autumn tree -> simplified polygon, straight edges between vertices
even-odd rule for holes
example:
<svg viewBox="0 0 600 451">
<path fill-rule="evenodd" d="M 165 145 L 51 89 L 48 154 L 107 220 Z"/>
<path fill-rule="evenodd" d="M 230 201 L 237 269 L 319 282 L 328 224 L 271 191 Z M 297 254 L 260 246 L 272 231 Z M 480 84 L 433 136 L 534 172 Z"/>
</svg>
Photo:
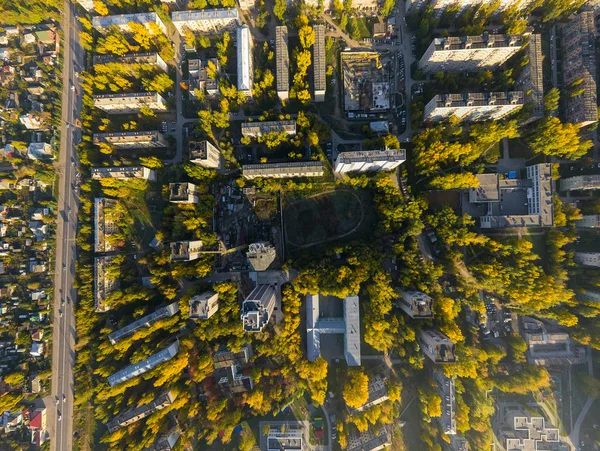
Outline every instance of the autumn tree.
<svg viewBox="0 0 600 451">
<path fill-rule="evenodd" d="M 532 150 L 536 153 L 541 153 L 545 155 L 575 160 L 582 157 L 593 145 L 591 140 L 582 141 L 580 136 L 578 127 L 574 124 L 566 123 L 561 123 L 560 119 L 556 117 L 546 117 L 537 122 L 527 141 Z"/>
<path fill-rule="evenodd" d="M 275 0 L 274 8 L 273 9 L 273 13 L 278 20 L 283 23 L 284 21 L 285 15 L 287 8 L 287 2 L 284 0 Z"/>
<path fill-rule="evenodd" d="M 553 113 L 558 110 L 560 97 L 560 93 L 559 88 L 553 87 L 545 94 L 544 99 L 544 111 L 547 113 Z"/>
<path fill-rule="evenodd" d="M 307 25 L 302 27 L 298 32 L 299 37 L 301 45 L 304 49 L 308 49 L 314 45 L 315 41 L 315 33 L 313 28 Z"/>
<path fill-rule="evenodd" d="M 480 186 L 479 179 L 473 173 L 467 172 L 462 173 L 452 173 L 441 176 L 437 176 L 430 181 L 430 187 L 434 189 L 450 190 L 453 189 L 461 189 L 476 188 Z"/>
<path fill-rule="evenodd" d="M 343 388 L 343 398 L 347 406 L 354 408 L 358 408 L 365 404 L 368 400 L 368 389 L 369 377 L 361 370 L 349 372 L 347 380 Z"/>
</svg>

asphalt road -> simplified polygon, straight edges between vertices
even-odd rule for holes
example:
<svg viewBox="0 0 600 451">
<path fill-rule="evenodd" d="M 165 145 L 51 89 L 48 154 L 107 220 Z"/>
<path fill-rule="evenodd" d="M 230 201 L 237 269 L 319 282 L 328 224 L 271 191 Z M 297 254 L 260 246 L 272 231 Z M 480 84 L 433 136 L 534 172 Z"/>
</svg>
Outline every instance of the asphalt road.
<svg viewBox="0 0 600 451">
<path fill-rule="evenodd" d="M 52 450 L 61 451 L 68 451 L 72 450 L 73 430 L 73 410 L 74 384 L 73 373 L 75 337 L 75 321 L 73 307 L 76 295 L 73 284 L 75 274 L 78 198 L 73 187 L 77 170 L 75 145 L 81 140 L 81 131 L 75 127 L 81 104 L 81 87 L 74 72 L 81 70 L 84 52 L 79 43 L 79 28 L 75 21 L 75 7 L 69 0 L 65 0 L 63 17 L 64 47 L 61 142 L 58 162 L 56 169 L 59 176 L 56 259 L 52 368 L 52 398 L 45 400 L 48 411 L 47 421 Z"/>
</svg>

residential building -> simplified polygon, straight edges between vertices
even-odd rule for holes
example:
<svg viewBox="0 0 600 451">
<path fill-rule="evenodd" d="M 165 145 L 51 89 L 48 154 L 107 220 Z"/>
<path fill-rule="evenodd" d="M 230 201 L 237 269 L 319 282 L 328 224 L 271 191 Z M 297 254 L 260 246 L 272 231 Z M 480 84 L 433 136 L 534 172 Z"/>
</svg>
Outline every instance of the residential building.
<svg viewBox="0 0 600 451">
<path fill-rule="evenodd" d="M 229 350 L 222 350 L 215 353 L 213 357 L 213 361 L 215 370 L 220 369 L 226 368 L 232 366 L 243 366 L 248 364 L 252 355 L 252 348 L 250 344 L 247 344 L 241 347 L 240 351 L 236 352 L 235 353 Z"/>
<path fill-rule="evenodd" d="M 423 353 L 435 363 L 452 363 L 456 362 L 455 345 L 446 335 L 436 330 L 422 330 L 419 335 L 419 339 Z"/>
<path fill-rule="evenodd" d="M 189 301 L 189 319 L 208 319 L 218 311 L 219 305 L 219 294 L 212 291 L 208 291 L 199 295 L 193 296 Z"/>
<path fill-rule="evenodd" d="M 469 446 L 468 442 L 464 437 L 455 435 L 450 436 L 450 443 L 448 446 L 448 451 L 469 451 Z"/>
<path fill-rule="evenodd" d="M 31 407 L 27 414 L 29 417 L 29 422 L 28 426 L 30 437 L 30 443 L 39 446 L 43 444 L 46 440 L 47 436 L 47 409 L 44 407 L 34 409 Z"/>
<path fill-rule="evenodd" d="M 77 0 L 80 5 L 89 13 L 92 14 L 94 11 L 94 1 L 92 0 Z"/>
<path fill-rule="evenodd" d="M 141 92 L 139 93 L 105 94 L 93 96 L 93 103 L 95 107 L 110 114 L 127 114 L 139 112 L 142 107 L 147 107 L 156 112 L 165 112 L 168 108 L 165 99 L 157 92 Z"/>
<path fill-rule="evenodd" d="M 468 199 L 463 204 L 463 211 L 480 220 L 481 229 L 524 227 L 552 227 L 554 223 L 552 177 L 552 166 L 548 162 L 526 167 L 527 178 L 523 179 L 509 178 L 504 178 L 497 174 L 478 174 L 477 178 L 480 183 L 479 187 L 470 189 Z"/>
<path fill-rule="evenodd" d="M 305 422 L 268 422 L 269 427 L 268 432 L 263 429 L 263 424 L 261 421 L 261 429 L 266 436 L 264 443 L 265 446 L 261 448 L 261 451 L 303 451 L 309 449 L 304 445 L 308 445 L 304 441 L 304 436 L 308 428 Z"/>
<path fill-rule="evenodd" d="M 242 170 L 244 178 L 249 179 L 253 179 L 261 177 L 268 178 L 281 178 L 304 177 L 319 177 L 324 175 L 324 164 L 321 162 L 297 162 L 275 163 L 261 164 L 243 165 Z"/>
<path fill-rule="evenodd" d="M 340 152 L 335 160 L 334 171 L 338 173 L 358 172 L 379 171 L 390 171 L 395 169 L 406 160 L 406 155 L 405 150 L 401 149 L 391 150 L 374 150 L 347 152 Z"/>
<path fill-rule="evenodd" d="M 273 313 L 275 307 L 276 299 L 275 287 L 267 284 L 258 284 L 242 303 L 241 312 L 241 318 L 244 330 L 247 332 L 261 332 L 268 323 Z"/>
<path fill-rule="evenodd" d="M 196 164 L 205 167 L 219 169 L 221 165 L 221 155 L 218 149 L 208 141 L 191 141 L 189 144 L 190 163 Z"/>
<path fill-rule="evenodd" d="M 386 119 L 390 108 L 390 99 L 392 95 L 389 82 L 390 77 L 387 70 L 387 65 L 382 65 L 379 52 L 361 52 L 345 51 L 341 53 L 341 63 L 344 103 L 344 111 L 349 119 L 371 119 L 382 118 Z"/>
<path fill-rule="evenodd" d="M 313 46 L 313 82 L 314 102 L 325 102 L 326 82 L 326 60 L 325 37 L 325 25 L 315 25 L 313 27 L 315 34 L 315 42 Z"/>
<path fill-rule="evenodd" d="M 443 372 L 436 369 L 433 372 L 434 379 L 437 383 L 441 401 L 441 414 L 438 420 L 445 434 L 450 435 L 456 434 L 456 409 L 455 386 L 454 378 L 445 376 Z"/>
<path fill-rule="evenodd" d="M 195 260 L 199 258 L 202 252 L 203 247 L 203 243 L 200 239 L 195 241 L 179 241 L 170 243 L 171 251 L 171 261 L 191 261 Z"/>
<path fill-rule="evenodd" d="M 226 31 L 232 32 L 237 27 L 240 22 L 239 14 L 236 8 L 218 8 L 216 9 L 190 10 L 182 11 L 174 11 L 171 16 L 174 25 L 177 29 L 182 37 L 185 35 L 185 30 L 187 29 L 200 34 L 220 34 Z"/>
<path fill-rule="evenodd" d="M 199 200 L 199 192 L 194 184 L 186 182 L 181 182 L 177 183 L 169 183 L 169 190 L 170 192 L 169 201 L 173 203 L 198 204 Z"/>
<path fill-rule="evenodd" d="M 413 318 L 425 319 L 429 319 L 433 318 L 433 313 L 432 309 L 433 303 L 433 299 L 426 294 L 418 291 L 400 290 L 400 298 L 397 300 L 396 305 Z"/>
<path fill-rule="evenodd" d="M 583 215 L 581 220 L 576 221 L 576 227 L 579 228 L 600 228 L 600 215 L 595 214 L 597 215 Z"/>
<path fill-rule="evenodd" d="M 276 84 L 277 94 L 281 101 L 287 100 L 289 96 L 289 80 L 290 66 L 288 44 L 288 30 L 286 26 L 277 26 L 275 30 L 276 34 Z"/>
<path fill-rule="evenodd" d="M 41 117 L 33 114 L 28 114 L 19 116 L 19 122 L 24 125 L 26 129 L 31 130 L 39 130 L 47 127 L 46 125 Z"/>
<path fill-rule="evenodd" d="M 156 12 L 147 12 L 145 13 L 141 13 L 105 16 L 94 16 L 92 19 L 92 25 L 100 34 L 106 34 L 111 27 L 115 27 L 124 32 L 132 32 L 129 24 L 132 22 L 140 24 L 145 26 L 151 35 L 154 35 L 161 31 L 167 37 L 167 28 Z"/>
<path fill-rule="evenodd" d="M 101 143 L 107 143 L 118 149 L 123 150 L 143 148 L 159 148 L 168 147 L 168 143 L 163 134 L 158 131 L 136 131 L 134 132 L 98 133 L 93 133 L 93 143 L 97 145 Z"/>
<path fill-rule="evenodd" d="M 160 57 L 159 53 L 137 53 L 133 54 L 126 54 L 122 56 L 106 55 L 95 55 L 93 58 L 93 66 L 112 63 L 131 64 L 138 64 L 151 65 L 159 68 L 164 72 L 168 72 L 168 66 L 164 60 Z"/>
<path fill-rule="evenodd" d="M 420 10 L 427 6 L 431 5 L 436 16 L 440 17 L 447 7 L 458 5 L 460 9 L 458 10 L 457 15 L 461 14 L 469 8 L 474 8 L 480 6 L 485 0 L 435 0 L 431 1 L 427 0 L 407 0 L 405 7 L 406 12 L 414 10 Z M 498 14 L 510 7 L 515 7 L 521 12 L 530 10 L 536 4 L 535 0 L 500 0 L 498 8 L 494 14 Z"/>
<path fill-rule="evenodd" d="M 27 158 L 38 161 L 48 160 L 53 158 L 53 150 L 51 145 L 47 143 L 41 142 L 33 142 L 29 144 L 27 152 Z"/>
<path fill-rule="evenodd" d="M 565 117 L 567 121 L 583 127 L 598 121 L 596 75 L 595 24 L 593 11 L 583 11 L 575 16 L 571 21 L 562 28 L 562 46 L 564 51 L 563 74 L 563 87 L 565 103 Z"/>
<path fill-rule="evenodd" d="M 527 57 L 527 65 L 523 67 L 521 73 L 517 79 L 515 84 L 515 88 L 524 92 L 524 98 L 525 104 L 532 104 L 532 120 L 538 119 L 544 116 L 544 101 L 543 78 L 543 66 L 542 39 L 540 34 L 530 34 L 528 42 L 525 48 L 525 53 Z"/>
<path fill-rule="evenodd" d="M 95 237 L 94 249 L 96 253 L 102 253 L 114 251 L 117 247 L 112 243 L 110 239 L 107 242 L 107 237 L 120 232 L 114 220 L 111 219 L 110 212 L 107 216 L 107 211 L 105 211 L 115 207 L 118 202 L 117 200 L 105 198 L 94 198 L 94 239 Z"/>
<path fill-rule="evenodd" d="M 91 168 L 91 174 L 93 179 L 112 178 L 120 179 L 124 180 L 136 178 L 151 181 L 156 181 L 156 173 L 154 169 L 150 169 L 142 166 L 136 166 L 134 167 L 109 167 Z"/>
<path fill-rule="evenodd" d="M 94 262 L 94 292 L 95 312 L 105 312 L 109 309 L 105 304 L 107 296 L 114 291 L 119 288 L 119 280 L 115 278 L 106 275 L 107 268 L 111 265 L 113 258 L 112 256 L 106 256 L 102 257 L 95 257 Z"/>
<path fill-rule="evenodd" d="M 252 9 L 255 8 L 256 2 L 255 0 L 238 0 L 238 4 L 240 9 L 245 10 L 247 11 Z"/>
<path fill-rule="evenodd" d="M 181 435 L 181 434 L 177 426 L 166 433 L 159 436 L 156 442 L 150 447 L 144 451 L 170 451 L 174 449 Z"/>
<path fill-rule="evenodd" d="M 575 252 L 574 259 L 575 263 L 585 266 L 596 267 L 600 267 L 600 253 L 596 252 Z"/>
<path fill-rule="evenodd" d="M 254 384 L 250 376 L 244 373 L 252 355 L 251 345 L 247 344 L 242 347 L 240 351 L 235 353 L 228 350 L 216 352 L 214 356 L 214 378 L 220 390 L 224 395 L 228 396 L 253 390 Z"/>
<path fill-rule="evenodd" d="M 600 302 L 600 291 L 595 291 L 585 290 L 585 292 L 579 296 L 583 297 L 586 300 L 596 302 Z"/>
<path fill-rule="evenodd" d="M 368 388 L 368 399 L 366 403 L 357 408 L 350 408 L 347 406 L 351 414 L 354 415 L 359 412 L 361 412 L 386 401 L 389 399 L 385 375 L 378 374 L 369 377 Z"/>
<path fill-rule="evenodd" d="M 526 355 L 529 362 L 541 366 L 567 365 L 574 364 L 582 364 L 586 362 L 586 351 L 584 346 L 577 346 L 570 338 L 569 334 L 562 332 L 554 325 L 549 331 L 549 326 L 543 322 L 530 317 L 522 317 L 522 331 L 523 337 L 528 347 Z"/>
<path fill-rule="evenodd" d="M 214 96 L 218 94 L 218 80 L 209 76 L 208 66 L 210 62 L 218 73 L 220 66 L 217 58 L 210 58 L 205 65 L 200 59 L 188 59 L 189 87 L 189 92 L 191 96 L 197 98 L 202 92 L 209 96 Z"/>
<path fill-rule="evenodd" d="M 249 245 L 249 249 L 246 255 L 250 266 L 253 271 L 266 271 L 275 260 L 277 256 L 276 250 L 274 246 L 267 242 L 259 242 L 257 243 L 253 243 Z"/>
<path fill-rule="evenodd" d="M 523 37 L 519 35 L 505 35 L 485 34 L 480 36 L 472 36 L 437 38 L 434 39 L 419 61 L 419 68 L 427 73 L 450 72 L 470 72 L 492 70 L 496 70 L 512 56 L 520 50 L 523 43 Z"/>
<path fill-rule="evenodd" d="M 247 122 L 241 124 L 241 131 L 243 136 L 247 136 L 255 138 L 270 133 L 285 133 L 290 136 L 296 134 L 296 120 L 284 120 L 282 121 Z"/>
<path fill-rule="evenodd" d="M 309 361 L 313 362 L 320 357 L 321 334 L 344 334 L 344 354 L 348 366 L 361 366 L 360 337 L 360 321 L 359 300 L 358 296 L 350 296 L 344 299 L 343 304 L 344 310 L 344 314 L 343 318 L 322 318 L 320 312 L 320 305 L 321 299 L 319 294 L 314 295 L 307 295 L 306 299 L 307 347 L 307 357 Z"/>
<path fill-rule="evenodd" d="M 252 97 L 253 77 L 253 66 L 252 47 L 253 45 L 250 30 L 245 24 L 244 26 L 237 27 L 236 34 L 237 38 L 236 42 L 237 48 L 237 90 L 243 93 L 248 97 Z"/>
<path fill-rule="evenodd" d="M 347 451 L 377 451 L 387 449 L 392 446 L 390 435 L 386 427 L 376 428 L 372 426 L 367 431 L 363 432 L 350 433 L 348 436 L 348 445 L 346 448 Z"/>
<path fill-rule="evenodd" d="M 130 365 L 127 367 L 108 377 L 108 382 L 111 387 L 127 381 L 147 372 L 148 371 L 172 359 L 179 352 L 179 342 L 176 341 L 168 347 L 151 356 L 150 357 L 135 364 Z"/>
<path fill-rule="evenodd" d="M 591 190 L 600 189 L 600 175 L 581 175 L 560 180 L 560 191 L 586 190 Z"/>
<path fill-rule="evenodd" d="M 141 420 L 162 409 L 170 405 L 176 399 L 176 395 L 173 392 L 169 391 L 168 392 L 159 396 L 149 403 L 129 409 L 124 412 L 119 414 L 106 424 L 110 433 L 122 428 Z"/>
<path fill-rule="evenodd" d="M 144 328 L 148 328 L 158 321 L 172 317 L 179 312 L 179 303 L 176 301 L 166 306 L 159 308 L 152 313 L 144 316 L 124 327 L 118 330 L 113 332 L 108 335 L 109 341 L 114 345 L 119 341 L 131 335 Z"/>
<path fill-rule="evenodd" d="M 435 96 L 425 105 L 424 112 L 424 121 L 439 122 L 447 119 L 452 116 L 456 116 L 463 121 L 472 122 L 492 120 L 498 120 L 506 116 L 519 110 L 524 104 L 524 93 L 521 91 L 512 91 L 509 92 L 467 93 L 455 94 L 439 94 Z"/>
</svg>

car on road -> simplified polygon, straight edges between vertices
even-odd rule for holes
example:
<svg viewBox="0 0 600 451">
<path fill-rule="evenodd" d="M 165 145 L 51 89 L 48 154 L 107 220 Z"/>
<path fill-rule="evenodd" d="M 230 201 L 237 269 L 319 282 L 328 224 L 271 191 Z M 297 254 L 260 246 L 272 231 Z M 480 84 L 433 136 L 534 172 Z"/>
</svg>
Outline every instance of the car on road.
<svg viewBox="0 0 600 451">
<path fill-rule="evenodd" d="M 59 398 L 57 395 L 55 398 L 55 405 L 58 405 L 59 403 Z"/>
<path fill-rule="evenodd" d="M 62 415 L 59 411 L 58 413 L 58 421 L 61 421 L 62 417 Z"/>
<path fill-rule="evenodd" d="M 63 394 L 63 403 L 67 402 L 66 401 L 66 395 Z"/>
<path fill-rule="evenodd" d="M 59 317 L 61 317 L 62 319 L 63 313 L 62 309 L 59 309 Z"/>
</svg>

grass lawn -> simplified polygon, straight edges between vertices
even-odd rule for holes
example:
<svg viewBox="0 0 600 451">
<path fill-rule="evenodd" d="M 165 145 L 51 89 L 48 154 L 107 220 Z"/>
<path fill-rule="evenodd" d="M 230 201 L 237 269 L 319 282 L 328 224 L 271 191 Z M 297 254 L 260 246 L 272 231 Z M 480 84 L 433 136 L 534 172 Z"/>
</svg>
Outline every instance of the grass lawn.
<svg viewBox="0 0 600 451">
<path fill-rule="evenodd" d="M 532 235 L 528 234 L 523 236 L 524 239 L 532 243 L 533 247 L 532 249 L 534 253 L 536 253 L 540 258 L 539 264 L 545 266 L 547 259 L 545 241 L 545 235 Z"/>
<path fill-rule="evenodd" d="M 360 38 L 362 39 L 371 37 L 372 33 L 371 34 L 373 18 L 366 18 L 351 18 L 349 21 L 349 30 L 352 30 L 352 24 L 353 22 L 360 32 Z"/>
<path fill-rule="evenodd" d="M 518 139 L 509 139 L 509 152 L 510 158 L 523 158 L 527 159 L 532 157 L 533 155 L 531 151 L 528 147 L 522 140 Z"/>
</svg>

